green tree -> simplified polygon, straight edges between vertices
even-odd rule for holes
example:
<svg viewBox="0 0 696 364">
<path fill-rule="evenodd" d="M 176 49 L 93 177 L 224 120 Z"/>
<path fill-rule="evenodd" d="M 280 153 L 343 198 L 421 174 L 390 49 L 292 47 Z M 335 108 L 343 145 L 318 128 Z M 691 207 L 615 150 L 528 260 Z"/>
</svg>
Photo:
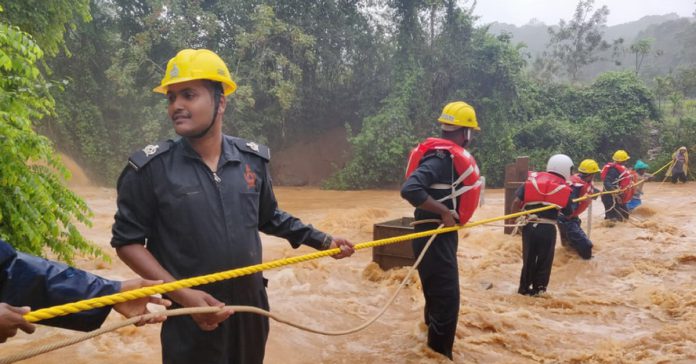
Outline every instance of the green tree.
<svg viewBox="0 0 696 364">
<path fill-rule="evenodd" d="M 639 74 L 640 69 L 644 59 L 647 54 L 649 54 L 652 46 L 652 39 L 642 39 L 633 43 L 629 48 L 630 52 L 635 55 L 635 71 L 636 75 Z"/>
<path fill-rule="evenodd" d="M 41 255 L 46 246 L 61 259 L 69 261 L 77 251 L 103 256 L 101 251 L 84 239 L 74 224 L 78 222 L 89 224 L 90 211 L 82 200 L 63 185 L 61 177 L 68 179 L 69 173 L 62 164 L 51 143 L 46 137 L 37 134 L 34 130 L 33 120 L 37 120 L 53 111 L 54 101 L 49 92 L 50 85 L 44 79 L 37 65 L 43 57 L 43 52 L 29 35 L 12 26 L 0 21 L 0 101 L 0 155 L 0 197 L 0 236 L 9 241 L 20 250 Z"/>
<path fill-rule="evenodd" d="M 4 12 L 0 12 L 0 20 L 13 25 L 32 36 L 39 47 L 50 56 L 57 55 L 64 43 L 64 34 L 69 30 L 75 30 L 77 20 L 89 21 L 91 17 L 89 11 L 89 0 L 53 0 L 49 1 L 39 0 L 3 0 Z"/>
<path fill-rule="evenodd" d="M 327 186 L 334 188 L 365 188 L 392 185 L 400 181 L 404 161 L 409 149 L 413 147 L 417 140 L 414 124 L 428 118 L 429 107 L 426 99 L 422 97 L 425 72 L 422 63 L 421 55 L 425 54 L 423 50 L 425 38 L 418 14 L 424 7 L 425 2 L 417 0 L 390 1 L 397 16 L 398 22 L 396 37 L 397 46 L 391 59 L 394 66 L 391 77 L 393 83 L 389 95 L 381 101 L 381 106 L 376 114 L 366 117 L 360 131 L 349 138 L 353 148 L 353 157 L 346 166 L 327 182 Z"/>
<path fill-rule="evenodd" d="M 603 27 L 605 26 L 609 10 L 606 5 L 593 12 L 594 0 L 579 0 L 573 18 L 569 21 L 561 20 L 557 30 L 549 26 L 550 41 L 547 47 L 550 51 L 549 55 L 563 66 L 572 81 L 577 81 L 583 67 L 601 59 L 598 53 L 608 49 L 612 46 L 603 39 Z M 616 40 L 615 46 L 623 40 Z"/>
</svg>

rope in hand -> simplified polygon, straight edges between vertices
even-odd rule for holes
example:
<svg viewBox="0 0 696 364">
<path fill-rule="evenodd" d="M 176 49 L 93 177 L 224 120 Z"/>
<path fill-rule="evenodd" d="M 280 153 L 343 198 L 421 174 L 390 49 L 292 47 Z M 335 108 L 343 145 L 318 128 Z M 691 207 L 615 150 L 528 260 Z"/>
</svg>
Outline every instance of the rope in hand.
<svg viewBox="0 0 696 364">
<path fill-rule="evenodd" d="M 268 311 L 252 306 L 201 307 L 193 307 L 169 310 L 137 316 L 111 324 L 85 334 L 75 336 L 51 344 L 40 346 L 12 355 L 0 359 L 0 364 L 7 364 L 30 358 L 84 341 L 129 325 L 161 316 L 176 316 L 216 312 L 224 308 L 231 308 L 236 313 L 242 312 L 253 313 L 266 316 L 276 321 L 308 332 L 330 336 L 340 336 L 357 332 L 369 326 L 382 316 L 393 302 L 402 289 L 406 286 L 414 272 L 421 262 L 425 254 L 434 240 L 438 233 L 434 233 L 429 239 L 415 262 L 410 268 L 398 287 L 387 301 L 379 312 L 362 324 L 350 329 L 335 331 L 330 331 L 312 328 L 291 321 Z M 422 223 L 432 221 L 418 221 Z M 439 229 L 445 225 L 440 224 Z"/>
</svg>

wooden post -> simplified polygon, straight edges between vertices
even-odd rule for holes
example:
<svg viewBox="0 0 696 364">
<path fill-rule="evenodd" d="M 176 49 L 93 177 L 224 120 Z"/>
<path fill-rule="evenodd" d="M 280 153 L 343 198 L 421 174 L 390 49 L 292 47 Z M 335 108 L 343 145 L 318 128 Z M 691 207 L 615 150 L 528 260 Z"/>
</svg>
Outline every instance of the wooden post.
<svg viewBox="0 0 696 364">
<path fill-rule="evenodd" d="M 515 163 L 506 165 L 504 185 L 505 191 L 504 211 L 506 215 L 514 212 L 511 205 L 515 197 L 515 192 L 520 185 L 522 185 L 527 178 L 529 167 L 529 156 L 520 156 L 516 158 Z M 504 227 L 504 234 L 511 234 L 514 228 L 512 227 Z M 515 219 L 506 219 L 505 222 L 506 225 L 515 223 Z"/>
</svg>

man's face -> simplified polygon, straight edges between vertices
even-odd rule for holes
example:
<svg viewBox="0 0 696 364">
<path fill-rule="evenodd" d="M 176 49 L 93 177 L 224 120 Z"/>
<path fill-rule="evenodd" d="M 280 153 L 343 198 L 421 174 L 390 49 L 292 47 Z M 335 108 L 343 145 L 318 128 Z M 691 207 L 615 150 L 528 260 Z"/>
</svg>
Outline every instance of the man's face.
<svg viewBox="0 0 696 364">
<path fill-rule="evenodd" d="M 168 114 L 173 123 L 174 128 L 176 133 L 183 137 L 189 137 L 197 135 L 210 126 L 214 113 L 215 102 L 211 91 L 202 80 L 193 80 L 168 86 L 167 96 L 168 102 Z"/>
</svg>

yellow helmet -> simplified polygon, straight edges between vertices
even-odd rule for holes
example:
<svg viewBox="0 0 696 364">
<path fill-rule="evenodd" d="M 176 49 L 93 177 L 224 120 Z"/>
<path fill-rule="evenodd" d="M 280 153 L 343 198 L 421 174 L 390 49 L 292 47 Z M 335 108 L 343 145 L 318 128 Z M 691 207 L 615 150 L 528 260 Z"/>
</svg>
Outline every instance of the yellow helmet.
<svg viewBox="0 0 696 364">
<path fill-rule="evenodd" d="M 211 51 L 206 49 L 185 49 L 178 52 L 176 56 L 169 60 L 164 77 L 160 85 L 152 90 L 155 92 L 166 94 L 169 85 L 196 80 L 209 80 L 222 83 L 225 97 L 235 91 L 237 86 L 231 77 L 227 67 L 224 62 L 218 55 Z"/>
<path fill-rule="evenodd" d="M 472 128 L 476 130 L 480 130 L 478 125 L 474 108 L 465 102 L 459 101 L 448 103 L 444 108 L 441 115 L 438 119 L 439 123 L 455 126 Z"/>
<path fill-rule="evenodd" d="M 585 174 L 591 174 L 596 173 L 600 171 L 598 164 L 595 160 L 591 159 L 584 159 L 580 164 L 578 168 L 578 171 Z"/>
<path fill-rule="evenodd" d="M 612 159 L 617 162 L 623 162 L 631 158 L 625 150 L 618 150 L 613 154 Z"/>
</svg>

